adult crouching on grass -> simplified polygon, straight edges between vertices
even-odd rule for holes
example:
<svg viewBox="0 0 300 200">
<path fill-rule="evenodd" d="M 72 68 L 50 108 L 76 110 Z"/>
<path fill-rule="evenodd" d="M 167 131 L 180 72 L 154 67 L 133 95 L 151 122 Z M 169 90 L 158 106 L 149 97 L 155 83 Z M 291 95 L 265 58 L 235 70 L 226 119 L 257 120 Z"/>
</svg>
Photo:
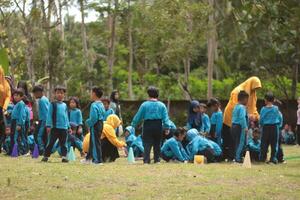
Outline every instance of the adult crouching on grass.
<svg viewBox="0 0 300 200">
<path fill-rule="evenodd" d="M 256 107 L 257 99 L 256 91 L 262 87 L 260 79 L 257 77 L 253 76 L 248 79 L 235 88 L 231 93 L 231 95 L 228 103 L 224 111 L 223 120 L 222 138 L 223 140 L 223 148 L 224 158 L 226 159 L 233 160 L 234 156 L 234 141 L 230 133 L 230 129 L 232 125 L 232 113 L 235 106 L 238 102 L 238 98 L 237 98 L 240 91 L 244 91 L 249 95 L 249 99 L 247 105 L 247 110 L 250 120 L 254 121 L 258 121 L 259 117 L 259 114 Z"/>
<path fill-rule="evenodd" d="M 10 86 L 7 80 L 5 79 L 4 72 L 3 68 L 0 65 L 0 152 L 1 154 L 2 145 L 6 137 L 5 130 L 6 130 L 5 123 L 5 116 L 7 112 L 7 108 L 10 102 L 11 98 L 11 91 Z"/>
<path fill-rule="evenodd" d="M 159 94 L 159 90 L 151 85 L 147 91 L 150 100 L 145 101 L 140 107 L 138 111 L 132 121 L 131 126 L 135 128 L 143 120 L 143 130 L 142 137 L 144 148 L 144 164 L 150 164 L 150 153 L 153 145 L 154 153 L 154 163 L 160 163 L 160 149 L 163 131 L 163 127 L 166 127 L 168 133 L 170 127 L 169 123 L 169 118 L 166 106 L 158 100 Z"/>
</svg>

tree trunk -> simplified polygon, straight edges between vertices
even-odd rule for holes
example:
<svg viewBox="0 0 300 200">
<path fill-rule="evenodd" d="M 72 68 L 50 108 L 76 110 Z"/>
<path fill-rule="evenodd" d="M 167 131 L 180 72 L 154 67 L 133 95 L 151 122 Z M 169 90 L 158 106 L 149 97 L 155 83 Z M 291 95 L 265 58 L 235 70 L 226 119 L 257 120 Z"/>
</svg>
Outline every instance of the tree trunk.
<svg viewBox="0 0 300 200">
<path fill-rule="evenodd" d="M 84 59 L 83 63 L 86 67 L 88 73 L 91 72 L 91 68 L 89 60 L 88 50 L 87 41 L 86 31 L 85 22 L 85 15 L 84 11 L 85 9 L 84 4 L 84 0 L 79 0 L 81 16 L 81 33 L 83 49 Z M 89 80 L 88 83 L 90 87 L 91 85 L 90 81 Z"/>
<path fill-rule="evenodd" d="M 296 62 L 293 66 L 292 75 L 292 79 L 291 94 L 291 99 L 296 99 L 297 90 L 298 76 L 299 64 L 297 63 Z"/>
<path fill-rule="evenodd" d="M 107 59 L 108 64 L 109 78 L 108 83 L 109 91 L 111 92 L 113 89 L 113 69 L 115 58 L 115 51 L 116 33 L 116 21 L 118 5 L 118 0 L 114 0 L 114 10 L 113 12 L 110 10 L 108 18 L 108 23 L 110 32 L 110 36 L 108 46 L 108 61 Z M 110 6 L 110 9 L 112 9 L 112 6 Z"/>
<path fill-rule="evenodd" d="M 207 98 L 211 98 L 213 95 L 212 87 L 213 75 L 214 62 L 215 58 L 216 40 L 216 29 L 214 13 L 214 7 L 215 1 L 213 0 L 209 0 L 209 4 L 210 6 L 213 10 L 211 14 L 209 16 L 209 24 L 210 30 L 208 34 L 208 67 L 207 71 L 208 79 L 208 83 Z"/>
<path fill-rule="evenodd" d="M 190 58 L 188 57 L 183 60 L 184 66 L 184 87 L 187 89 L 183 90 L 184 92 L 184 96 L 186 100 L 189 100 L 190 98 L 190 96 L 187 91 L 189 91 L 189 83 L 190 67 Z"/>
<path fill-rule="evenodd" d="M 130 4 L 130 0 L 128 0 L 128 39 L 129 57 L 128 74 L 128 95 L 130 100 L 133 100 L 134 98 L 133 94 L 132 81 L 133 56 L 133 48 L 132 31 L 132 22 L 131 15 Z"/>
</svg>

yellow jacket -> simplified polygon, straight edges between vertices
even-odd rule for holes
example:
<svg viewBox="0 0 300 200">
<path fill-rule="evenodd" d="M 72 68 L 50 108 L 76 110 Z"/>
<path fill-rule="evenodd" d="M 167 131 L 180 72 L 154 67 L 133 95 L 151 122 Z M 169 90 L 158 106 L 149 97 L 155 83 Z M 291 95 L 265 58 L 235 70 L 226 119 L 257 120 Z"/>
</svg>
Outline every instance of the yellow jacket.
<svg viewBox="0 0 300 200">
<path fill-rule="evenodd" d="M 238 102 L 238 93 L 243 90 L 249 94 L 249 100 L 247 106 L 247 110 L 249 115 L 253 117 L 257 120 L 259 119 L 259 114 L 257 110 L 256 104 L 257 100 L 256 90 L 254 89 L 260 88 L 262 87 L 260 79 L 257 77 L 253 76 L 248 79 L 244 82 L 235 88 L 231 93 L 230 99 L 224 111 L 223 122 L 225 124 L 230 127 L 231 127 L 232 121 L 232 114 L 234 107 Z"/>
<path fill-rule="evenodd" d="M 11 98 L 11 91 L 10 86 L 6 79 L 5 78 L 4 71 L 2 67 L 0 65 L 0 107 L 6 110 L 10 102 Z"/>
<path fill-rule="evenodd" d="M 118 140 L 118 139 L 116 135 L 115 129 L 119 127 L 121 125 L 121 121 L 118 117 L 117 115 L 113 114 L 111 115 L 109 115 L 107 119 L 104 123 L 103 131 L 101 135 L 101 139 L 107 138 L 109 141 L 111 143 L 118 148 L 125 147 L 126 145 L 126 143 L 122 141 Z"/>
<path fill-rule="evenodd" d="M 118 148 L 125 147 L 126 145 L 126 143 L 122 141 L 118 140 L 117 135 L 116 137 L 115 129 L 120 126 L 121 122 L 121 121 L 118 117 L 118 116 L 113 114 L 108 116 L 107 121 L 104 122 L 104 125 L 103 130 L 101 135 L 101 139 L 107 138 L 109 141 L 111 143 Z M 88 153 L 90 141 L 90 133 L 89 133 L 84 137 L 83 146 L 83 151 Z"/>
</svg>

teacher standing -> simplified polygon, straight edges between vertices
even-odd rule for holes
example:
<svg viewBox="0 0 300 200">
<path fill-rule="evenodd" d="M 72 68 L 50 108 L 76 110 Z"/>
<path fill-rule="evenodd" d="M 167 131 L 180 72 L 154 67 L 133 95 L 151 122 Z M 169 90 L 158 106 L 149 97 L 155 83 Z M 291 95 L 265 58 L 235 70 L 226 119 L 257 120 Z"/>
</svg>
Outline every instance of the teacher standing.
<svg viewBox="0 0 300 200">
<path fill-rule="evenodd" d="M 1 154 L 2 145 L 6 137 L 5 132 L 5 120 L 4 116 L 6 112 L 8 106 L 10 102 L 11 96 L 11 91 L 10 86 L 5 77 L 3 68 L 0 65 L 0 152 Z"/>
<path fill-rule="evenodd" d="M 249 117 L 251 120 L 256 121 L 259 119 L 259 114 L 256 107 L 257 99 L 256 91 L 262 87 L 260 79 L 257 77 L 253 76 L 248 79 L 235 88 L 231 93 L 231 95 L 228 103 L 224 111 L 223 122 L 222 138 L 223 140 L 223 150 L 225 159 L 233 160 L 234 156 L 234 146 L 233 139 L 231 136 L 230 130 L 232 123 L 232 113 L 235 106 L 238 102 L 238 98 L 237 98 L 240 91 L 244 91 L 248 93 L 249 95 L 249 100 L 247 105 L 247 109 Z"/>
</svg>

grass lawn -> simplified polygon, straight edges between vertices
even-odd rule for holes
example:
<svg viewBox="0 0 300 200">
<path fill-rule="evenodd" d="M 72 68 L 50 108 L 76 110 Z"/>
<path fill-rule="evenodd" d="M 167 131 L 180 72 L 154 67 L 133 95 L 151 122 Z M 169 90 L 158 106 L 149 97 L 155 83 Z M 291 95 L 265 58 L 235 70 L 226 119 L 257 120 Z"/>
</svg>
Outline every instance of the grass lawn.
<svg viewBox="0 0 300 200">
<path fill-rule="evenodd" d="M 28 157 L 11 158 L 0 154 L 0 200 L 13 199 L 105 199 L 111 200 L 118 199 L 300 199 L 300 147 L 296 146 L 284 146 L 284 152 L 287 159 L 287 164 L 276 165 L 258 164 L 253 164 L 251 169 L 245 169 L 239 165 L 226 163 L 202 165 L 186 164 L 163 163 L 156 165 L 143 165 L 139 162 L 133 165 L 127 164 L 126 158 L 121 158 L 116 162 L 102 166 L 86 165 L 80 164 L 79 158 L 74 162 L 67 164 L 61 163 L 59 158 L 55 155 L 51 157 L 49 163 L 40 163 L 41 156 L 37 161 Z"/>
</svg>

